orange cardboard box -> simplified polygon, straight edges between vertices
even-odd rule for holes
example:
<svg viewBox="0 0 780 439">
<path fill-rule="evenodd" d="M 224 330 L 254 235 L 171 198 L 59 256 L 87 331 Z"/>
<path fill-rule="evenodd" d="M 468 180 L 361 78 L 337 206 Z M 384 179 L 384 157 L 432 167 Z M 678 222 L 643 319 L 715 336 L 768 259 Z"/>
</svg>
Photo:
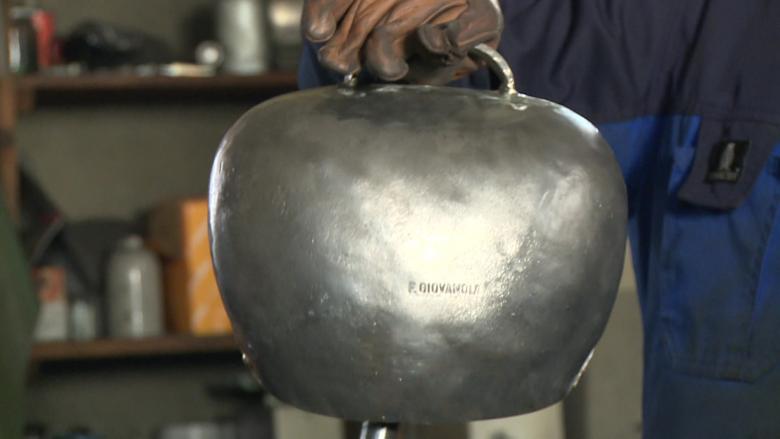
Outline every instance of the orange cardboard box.
<svg viewBox="0 0 780 439">
<path fill-rule="evenodd" d="M 188 199 L 161 206 L 153 212 L 150 219 L 149 236 L 151 246 L 163 256 L 166 303 L 166 312 L 169 328 L 177 333 L 190 333 L 198 335 L 213 335 L 231 332 L 230 321 L 224 309 L 217 285 L 210 254 L 207 224 L 208 216 L 206 199 Z"/>
</svg>

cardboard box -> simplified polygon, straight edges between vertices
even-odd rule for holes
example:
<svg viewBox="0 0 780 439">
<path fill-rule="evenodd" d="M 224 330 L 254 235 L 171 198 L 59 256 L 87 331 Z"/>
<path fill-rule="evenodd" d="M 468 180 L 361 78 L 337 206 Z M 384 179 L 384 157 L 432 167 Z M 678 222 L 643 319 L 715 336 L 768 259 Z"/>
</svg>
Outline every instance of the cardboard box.
<svg viewBox="0 0 780 439">
<path fill-rule="evenodd" d="M 208 216 L 206 199 L 190 199 L 179 201 L 162 206 L 153 212 L 150 219 L 149 235 L 150 245 L 162 255 L 164 263 L 164 278 L 166 301 L 166 316 L 169 328 L 175 333 L 189 333 L 199 335 L 213 335 L 231 332 L 230 321 L 224 309 L 217 285 L 210 254 L 207 224 Z"/>
</svg>

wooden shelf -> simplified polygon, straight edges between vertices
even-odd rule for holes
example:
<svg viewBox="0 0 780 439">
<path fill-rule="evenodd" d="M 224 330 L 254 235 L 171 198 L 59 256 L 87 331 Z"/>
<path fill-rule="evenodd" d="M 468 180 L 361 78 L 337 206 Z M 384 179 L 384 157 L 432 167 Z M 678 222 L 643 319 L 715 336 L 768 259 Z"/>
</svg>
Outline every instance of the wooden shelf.
<svg viewBox="0 0 780 439">
<path fill-rule="evenodd" d="M 182 101 L 204 101 L 244 99 L 250 101 L 268 97 L 295 90 L 297 86 L 297 78 L 295 72 L 275 72 L 252 76 L 220 75 L 209 77 L 138 76 L 122 74 L 91 74 L 69 77 L 35 75 L 17 77 L 15 81 L 20 111 L 31 111 L 38 105 L 79 104 L 90 105 L 115 102 L 128 102 L 147 103 L 151 100 L 173 102 Z"/>
<path fill-rule="evenodd" d="M 296 74 L 292 72 L 275 72 L 260 75 L 250 76 L 220 75 L 209 77 L 178 77 L 156 76 L 142 76 L 111 74 L 91 74 L 71 77 L 63 76 L 22 76 L 17 79 L 17 86 L 22 90 L 63 92 L 72 91 L 93 91 L 97 90 L 108 91 L 171 90 L 220 90 L 243 89 L 294 88 L 297 84 Z"/>
<path fill-rule="evenodd" d="M 203 337 L 182 335 L 174 335 L 162 337 L 143 339 L 101 339 L 85 342 L 74 341 L 37 343 L 32 349 L 31 360 L 37 363 L 86 360 L 110 360 L 147 357 L 165 357 L 191 355 L 239 353 L 239 351 L 232 335 Z"/>
</svg>

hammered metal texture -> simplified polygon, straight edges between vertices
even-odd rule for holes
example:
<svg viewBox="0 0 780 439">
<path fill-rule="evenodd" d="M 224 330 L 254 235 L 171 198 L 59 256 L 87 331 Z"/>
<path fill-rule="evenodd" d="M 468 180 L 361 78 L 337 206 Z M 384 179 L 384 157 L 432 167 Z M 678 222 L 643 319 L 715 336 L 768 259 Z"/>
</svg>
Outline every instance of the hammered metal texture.
<svg viewBox="0 0 780 439">
<path fill-rule="evenodd" d="M 347 419 L 422 423 L 486 419 L 532 412 L 561 400 L 574 385 L 603 330 L 611 310 L 623 264 L 627 212 L 624 182 L 610 148 L 589 122 L 562 106 L 526 96 L 437 87 L 387 85 L 358 88 L 332 87 L 290 94 L 256 106 L 227 132 L 213 167 L 210 188 L 210 238 L 220 290 L 245 354 L 268 390 L 284 401 L 306 410 Z"/>
</svg>

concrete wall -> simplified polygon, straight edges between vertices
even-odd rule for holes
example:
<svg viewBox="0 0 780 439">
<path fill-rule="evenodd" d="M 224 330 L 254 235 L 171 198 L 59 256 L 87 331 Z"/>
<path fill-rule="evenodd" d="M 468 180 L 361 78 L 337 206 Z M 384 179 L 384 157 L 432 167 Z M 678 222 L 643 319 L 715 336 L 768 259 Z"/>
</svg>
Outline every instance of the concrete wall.
<svg viewBox="0 0 780 439">
<path fill-rule="evenodd" d="M 80 107 L 49 109 L 43 108 L 21 118 L 18 134 L 24 166 L 37 179 L 72 220 L 98 217 L 129 218 L 158 203 L 171 198 L 206 194 L 211 162 L 223 134 L 247 107 L 243 106 L 186 106 L 168 105 L 139 107 L 106 105 L 97 107 Z"/>
</svg>

